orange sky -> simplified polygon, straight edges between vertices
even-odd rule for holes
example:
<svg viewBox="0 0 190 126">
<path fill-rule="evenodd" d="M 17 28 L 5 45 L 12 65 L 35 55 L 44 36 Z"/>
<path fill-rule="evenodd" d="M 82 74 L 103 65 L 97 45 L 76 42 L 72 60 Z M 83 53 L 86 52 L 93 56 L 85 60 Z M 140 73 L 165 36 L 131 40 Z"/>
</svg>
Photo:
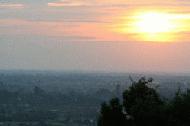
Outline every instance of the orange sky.
<svg viewBox="0 0 190 126">
<path fill-rule="evenodd" d="M 1 26 L 0 33 L 1 38 L 0 49 L 0 55 L 1 59 L 0 64 L 0 69 L 57 69 L 66 70 L 121 71 L 127 72 L 138 71 L 152 71 L 175 72 L 190 72 L 190 55 L 189 51 L 190 47 L 189 39 L 190 27 L 189 23 L 190 19 L 190 1 L 186 0 L 169 0 L 165 1 L 157 0 L 153 0 L 149 1 L 145 0 L 63 0 L 52 0 L 48 2 L 44 1 L 31 0 L 27 1 L 23 0 L 13 0 L 15 1 L 4 2 L 0 2 L 0 28 Z M 142 33 L 139 31 L 147 31 L 144 26 L 136 27 L 136 24 L 140 24 L 145 23 L 149 28 L 148 32 L 152 30 L 146 22 L 151 22 L 152 18 L 138 20 L 138 18 L 149 12 L 158 14 L 167 15 L 166 22 L 172 23 L 176 26 L 172 30 L 161 33 Z M 158 21 L 155 25 L 161 25 Z M 150 25 L 154 28 L 154 23 Z M 158 31 L 163 31 L 158 27 Z"/>
</svg>

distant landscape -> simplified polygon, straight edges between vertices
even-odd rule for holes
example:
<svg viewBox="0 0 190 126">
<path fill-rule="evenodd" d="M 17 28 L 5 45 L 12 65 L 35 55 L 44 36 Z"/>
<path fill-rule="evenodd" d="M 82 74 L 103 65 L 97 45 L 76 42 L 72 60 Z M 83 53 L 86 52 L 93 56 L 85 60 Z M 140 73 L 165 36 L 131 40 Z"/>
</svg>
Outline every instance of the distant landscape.
<svg viewBox="0 0 190 126">
<path fill-rule="evenodd" d="M 0 126 L 190 126 L 190 0 L 0 0 Z"/>
<path fill-rule="evenodd" d="M 100 106 L 104 101 L 108 101 L 114 97 L 122 98 L 122 92 L 128 88 L 132 84 L 131 79 L 137 80 L 141 77 L 146 76 L 154 78 L 153 86 L 159 93 L 165 99 L 169 99 L 173 98 L 179 87 L 181 91 L 186 91 L 187 88 L 190 88 L 190 76 L 186 75 L 182 76 L 177 75 L 161 74 L 150 74 L 142 75 L 144 74 L 114 73 L 91 73 L 69 72 L 41 71 L 5 71 L 1 70 L 0 75 L 0 125 L 5 126 L 11 126 L 16 125 L 21 126 L 41 126 L 45 125 L 50 126 L 59 126 L 63 125 L 70 126 L 96 126 L 98 117 L 100 110 Z"/>
</svg>

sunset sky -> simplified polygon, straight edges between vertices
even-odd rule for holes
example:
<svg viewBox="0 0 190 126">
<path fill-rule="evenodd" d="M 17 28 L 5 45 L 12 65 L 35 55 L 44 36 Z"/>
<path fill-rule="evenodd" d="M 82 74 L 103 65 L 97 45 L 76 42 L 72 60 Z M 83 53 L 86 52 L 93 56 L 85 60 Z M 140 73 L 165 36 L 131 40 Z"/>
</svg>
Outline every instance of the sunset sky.
<svg viewBox="0 0 190 126">
<path fill-rule="evenodd" d="M 79 71 L 94 71 L 117 72 L 157 72 L 180 73 L 190 73 L 190 0 L 2 0 L 0 3 L 0 69 L 38 70 L 56 70 Z"/>
</svg>

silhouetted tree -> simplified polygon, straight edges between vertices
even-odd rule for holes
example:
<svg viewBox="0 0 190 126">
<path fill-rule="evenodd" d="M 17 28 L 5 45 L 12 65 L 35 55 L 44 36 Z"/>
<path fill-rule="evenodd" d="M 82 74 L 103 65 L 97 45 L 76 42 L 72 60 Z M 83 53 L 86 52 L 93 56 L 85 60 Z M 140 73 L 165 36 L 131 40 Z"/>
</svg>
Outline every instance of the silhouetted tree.
<svg viewBox="0 0 190 126">
<path fill-rule="evenodd" d="M 123 105 L 127 114 L 133 118 L 136 125 L 155 126 L 157 125 L 160 126 L 163 121 L 162 118 L 162 107 L 163 103 L 155 89 L 151 88 L 150 85 L 151 85 L 153 80 L 151 79 L 147 79 L 143 77 L 138 81 L 133 83 L 131 87 L 123 93 Z"/>
<path fill-rule="evenodd" d="M 112 98 L 114 99 L 110 100 L 109 104 L 105 103 L 103 103 L 101 109 L 101 113 L 98 123 L 99 126 L 124 126 L 125 124 L 125 120 L 126 122 L 125 116 L 122 110 L 122 105 L 120 103 L 118 98 Z"/>
<path fill-rule="evenodd" d="M 189 126 L 190 124 L 190 90 L 186 90 L 188 91 L 184 93 L 179 92 L 175 94 L 177 95 L 175 97 L 170 104 L 171 104 L 170 107 L 170 124 L 173 126 Z"/>
<path fill-rule="evenodd" d="M 147 79 L 144 77 L 142 78 L 141 78 L 137 81 L 133 81 L 132 85 L 126 90 L 123 93 L 123 104 L 120 104 L 118 99 L 112 99 L 109 104 L 105 103 L 102 104 L 101 109 L 101 113 L 99 119 L 98 126 L 189 126 L 190 124 L 190 90 L 189 90 L 185 93 L 178 92 L 173 100 L 170 101 L 162 100 L 156 90 L 150 86 L 154 83 L 152 83 L 153 79 Z"/>
</svg>

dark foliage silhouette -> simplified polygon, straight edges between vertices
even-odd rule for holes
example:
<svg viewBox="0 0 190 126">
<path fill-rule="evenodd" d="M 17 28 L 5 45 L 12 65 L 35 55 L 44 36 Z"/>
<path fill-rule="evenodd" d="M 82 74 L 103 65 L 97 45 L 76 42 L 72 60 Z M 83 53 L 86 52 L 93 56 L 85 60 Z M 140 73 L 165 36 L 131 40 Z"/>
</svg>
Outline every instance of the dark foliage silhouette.
<svg viewBox="0 0 190 126">
<path fill-rule="evenodd" d="M 117 98 L 112 99 L 109 104 L 105 103 L 103 103 L 101 107 L 101 111 L 98 122 L 98 126 L 189 126 L 190 124 L 190 90 L 189 90 L 185 93 L 177 92 L 175 97 L 172 100 L 168 101 L 161 99 L 161 98 L 157 92 L 156 89 L 152 88 L 153 82 L 152 84 L 153 79 L 146 79 L 144 76 L 137 81 L 133 81 L 132 85 L 126 90 L 123 93 L 123 104 L 120 104 L 119 99 Z"/>
</svg>

